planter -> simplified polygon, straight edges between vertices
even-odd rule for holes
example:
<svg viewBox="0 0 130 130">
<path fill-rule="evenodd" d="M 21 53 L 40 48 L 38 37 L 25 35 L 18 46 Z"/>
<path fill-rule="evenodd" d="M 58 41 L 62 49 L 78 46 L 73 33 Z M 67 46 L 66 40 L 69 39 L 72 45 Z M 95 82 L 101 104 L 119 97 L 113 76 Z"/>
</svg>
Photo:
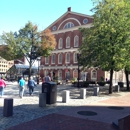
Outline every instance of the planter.
<svg viewBox="0 0 130 130">
<path fill-rule="evenodd" d="M 124 87 L 124 83 L 122 82 L 118 82 L 118 84 L 120 87 Z"/>
<path fill-rule="evenodd" d="M 91 84 L 95 84 L 97 82 L 95 81 L 90 81 L 89 83 Z"/>
<path fill-rule="evenodd" d="M 103 86 L 107 83 L 105 82 L 98 82 L 97 84 L 100 86 Z"/>
<path fill-rule="evenodd" d="M 84 82 L 83 85 L 83 87 L 88 87 L 89 86 L 89 82 Z"/>
</svg>

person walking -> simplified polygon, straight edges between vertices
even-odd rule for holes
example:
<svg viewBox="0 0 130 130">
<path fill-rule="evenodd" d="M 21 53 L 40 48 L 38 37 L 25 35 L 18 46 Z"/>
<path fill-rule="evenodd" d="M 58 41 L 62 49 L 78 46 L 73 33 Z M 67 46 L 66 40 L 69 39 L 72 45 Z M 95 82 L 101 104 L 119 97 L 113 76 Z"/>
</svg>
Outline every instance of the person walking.
<svg viewBox="0 0 130 130">
<path fill-rule="evenodd" d="M 3 77 L 1 77 L 0 82 L 0 92 L 1 98 L 4 94 L 4 89 L 6 86 L 6 82 L 5 82 Z"/>
<path fill-rule="evenodd" d="M 51 82 L 51 79 L 48 73 L 47 76 L 45 78 L 45 82 Z"/>
<path fill-rule="evenodd" d="M 22 98 L 24 93 L 25 80 L 24 80 L 22 76 L 21 79 L 19 81 L 19 97 Z"/>
<path fill-rule="evenodd" d="M 29 82 L 28 80 L 29 93 L 31 95 L 33 95 L 34 89 L 36 86 L 36 84 L 32 77 L 31 76 Z"/>
</svg>

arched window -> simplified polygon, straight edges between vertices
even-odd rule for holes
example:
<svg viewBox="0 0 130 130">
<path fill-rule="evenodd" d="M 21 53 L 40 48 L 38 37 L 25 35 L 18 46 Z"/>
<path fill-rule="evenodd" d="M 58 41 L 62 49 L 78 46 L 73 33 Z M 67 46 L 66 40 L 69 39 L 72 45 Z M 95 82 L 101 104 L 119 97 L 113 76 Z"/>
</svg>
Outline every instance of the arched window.
<svg viewBox="0 0 130 130">
<path fill-rule="evenodd" d="M 74 62 L 75 63 L 77 63 L 78 62 L 77 57 L 77 53 L 75 53 L 73 54 L 74 58 L 73 56 Z"/>
<path fill-rule="evenodd" d="M 78 76 L 78 70 L 74 70 L 73 73 L 73 78 L 76 78 L 77 80 Z"/>
<path fill-rule="evenodd" d="M 91 80 L 96 81 L 97 79 L 97 71 L 96 70 L 92 70 L 91 73 Z"/>
<path fill-rule="evenodd" d="M 61 64 L 62 62 L 62 54 L 59 54 L 58 57 L 58 63 Z"/>
<path fill-rule="evenodd" d="M 52 64 L 55 64 L 55 54 L 52 54 L 51 58 L 53 58 L 51 60 Z"/>
<path fill-rule="evenodd" d="M 49 57 L 46 57 L 45 60 L 45 64 L 48 64 L 49 62 Z"/>
<path fill-rule="evenodd" d="M 74 47 L 78 47 L 79 45 L 79 38 L 80 37 L 76 36 L 74 38 Z"/>
<path fill-rule="evenodd" d="M 70 48 L 70 37 L 67 37 L 66 40 L 66 48 Z"/>
<path fill-rule="evenodd" d="M 58 48 L 61 49 L 63 48 L 63 39 L 61 38 L 60 37 L 59 42 Z"/>
<path fill-rule="evenodd" d="M 58 73 L 58 79 L 61 80 L 62 80 L 62 70 L 59 70 Z"/>
<path fill-rule="evenodd" d="M 66 53 L 66 63 L 70 63 L 70 53 Z"/>
<path fill-rule="evenodd" d="M 72 22 L 69 22 L 66 24 L 65 25 L 63 28 L 64 29 L 70 28 L 75 26 L 74 25 Z"/>
<path fill-rule="evenodd" d="M 46 76 L 48 74 L 48 70 L 45 70 L 44 72 L 44 76 Z"/>
</svg>

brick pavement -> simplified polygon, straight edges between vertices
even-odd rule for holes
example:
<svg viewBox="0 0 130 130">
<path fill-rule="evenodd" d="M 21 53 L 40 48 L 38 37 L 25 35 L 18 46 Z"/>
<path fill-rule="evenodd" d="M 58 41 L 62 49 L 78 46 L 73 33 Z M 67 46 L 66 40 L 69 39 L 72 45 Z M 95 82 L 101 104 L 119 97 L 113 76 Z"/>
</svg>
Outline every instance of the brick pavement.
<svg viewBox="0 0 130 130">
<path fill-rule="evenodd" d="M 106 126 L 109 130 L 111 130 L 115 129 L 111 126 L 111 122 L 116 119 L 120 118 L 130 113 L 129 109 L 129 105 L 127 102 L 127 100 L 123 101 L 120 99 L 126 99 L 130 100 L 130 98 L 129 93 L 122 92 L 118 93 L 115 93 L 111 95 L 105 94 L 104 96 L 104 92 L 100 92 L 100 96 L 91 96 L 93 95 L 92 88 L 88 88 L 87 91 L 87 98 L 85 99 L 80 99 L 79 96 L 79 89 L 71 87 L 72 86 L 58 86 L 58 93 L 57 102 L 56 104 L 48 105 L 44 108 L 40 108 L 38 105 L 39 98 L 38 97 L 41 90 L 40 86 L 35 89 L 35 91 L 34 96 L 30 96 L 28 95 L 28 91 L 26 88 L 25 92 L 25 96 L 21 100 L 18 96 L 18 88 L 17 84 L 13 83 L 14 84 L 10 83 L 7 87 L 5 91 L 5 98 L 10 97 L 14 99 L 14 112 L 12 117 L 3 117 L 2 113 L 3 109 L 3 102 L 4 98 L 0 98 L 0 130 L 4 130 L 10 128 L 10 130 L 12 129 L 17 130 L 17 128 L 19 128 L 18 130 L 25 130 L 25 128 L 31 130 L 36 129 L 34 130 L 39 130 L 43 128 L 43 130 L 48 128 L 49 129 L 58 129 L 58 126 L 60 127 L 59 128 L 68 129 L 69 126 L 76 128 L 82 129 L 84 128 L 75 123 L 78 122 L 85 128 L 89 130 L 98 130 L 98 128 L 100 128 L 99 130 L 108 130 L 103 128 Z M 87 110 L 91 109 L 99 114 L 97 116 L 89 117 L 82 116 L 77 114 L 78 110 Z M 67 89 L 67 90 L 70 90 L 71 94 L 71 98 L 69 102 L 67 103 L 62 103 L 62 100 L 61 95 L 62 91 Z M 110 110 L 105 106 L 114 106 L 117 104 L 118 106 L 122 104 L 126 108 L 122 111 L 116 111 L 116 113 L 114 116 L 115 111 L 111 110 Z M 69 121 L 63 121 L 59 126 L 59 120 L 60 121 L 68 119 L 69 117 Z M 57 125 L 55 127 L 49 123 L 51 122 Z M 45 124 L 43 123 L 36 123 L 40 120 L 41 122 L 45 122 Z M 85 122 L 85 125 L 84 123 L 82 124 L 81 122 Z M 70 123 L 70 122 L 74 122 L 74 123 Z M 118 98 L 120 101 L 119 103 Z M 57 122 L 54 121 L 57 120 Z M 107 112 L 109 111 L 110 113 Z M 17 126 L 15 127 L 12 126 Z M 20 126 L 25 126 L 23 127 Z"/>
</svg>

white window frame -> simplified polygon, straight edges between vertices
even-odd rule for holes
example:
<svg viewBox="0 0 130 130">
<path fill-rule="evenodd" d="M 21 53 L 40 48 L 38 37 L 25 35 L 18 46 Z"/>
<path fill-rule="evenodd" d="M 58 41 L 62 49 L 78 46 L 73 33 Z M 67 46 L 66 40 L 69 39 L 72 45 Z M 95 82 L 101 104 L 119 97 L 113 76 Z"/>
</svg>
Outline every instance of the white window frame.
<svg viewBox="0 0 130 130">
<path fill-rule="evenodd" d="M 45 64 L 49 64 L 49 57 L 45 57 Z"/>
<path fill-rule="evenodd" d="M 62 55 L 61 52 L 58 56 L 58 64 L 62 64 Z"/>
<path fill-rule="evenodd" d="M 78 70 L 74 70 L 73 72 L 73 78 L 76 78 L 77 80 L 78 76 Z M 74 76 L 75 74 L 74 73 L 76 73 L 76 77 Z"/>
<path fill-rule="evenodd" d="M 93 69 L 91 72 L 91 79 L 92 81 L 96 81 L 97 79 L 97 70 Z M 95 73 L 95 74 L 94 75 L 94 73 Z"/>
<path fill-rule="evenodd" d="M 73 59 L 74 63 L 78 63 L 77 53 L 74 53 L 73 55 Z"/>
<path fill-rule="evenodd" d="M 70 53 L 66 53 L 66 63 L 70 63 Z"/>
<path fill-rule="evenodd" d="M 45 70 L 44 72 L 44 76 L 46 76 L 48 74 L 48 70 Z"/>
<path fill-rule="evenodd" d="M 63 39 L 61 37 L 59 40 L 58 48 L 61 49 L 63 48 Z"/>
<path fill-rule="evenodd" d="M 70 28 L 75 26 L 74 25 L 72 22 L 68 22 L 68 24 L 67 22 L 63 28 L 64 29 Z"/>
<path fill-rule="evenodd" d="M 79 36 L 76 35 L 74 38 L 74 47 L 78 47 L 79 45 Z"/>
<path fill-rule="evenodd" d="M 67 37 L 66 40 L 66 48 L 70 48 L 70 37 Z"/>
<path fill-rule="evenodd" d="M 62 80 L 62 70 L 59 70 L 58 73 L 58 79 L 61 80 Z"/>
<path fill-rule="evenodd" d="M 52 54 L 51 59 L 51 63 L 54 64 L 55 64 L 55 54 Z"/>
</svg>

